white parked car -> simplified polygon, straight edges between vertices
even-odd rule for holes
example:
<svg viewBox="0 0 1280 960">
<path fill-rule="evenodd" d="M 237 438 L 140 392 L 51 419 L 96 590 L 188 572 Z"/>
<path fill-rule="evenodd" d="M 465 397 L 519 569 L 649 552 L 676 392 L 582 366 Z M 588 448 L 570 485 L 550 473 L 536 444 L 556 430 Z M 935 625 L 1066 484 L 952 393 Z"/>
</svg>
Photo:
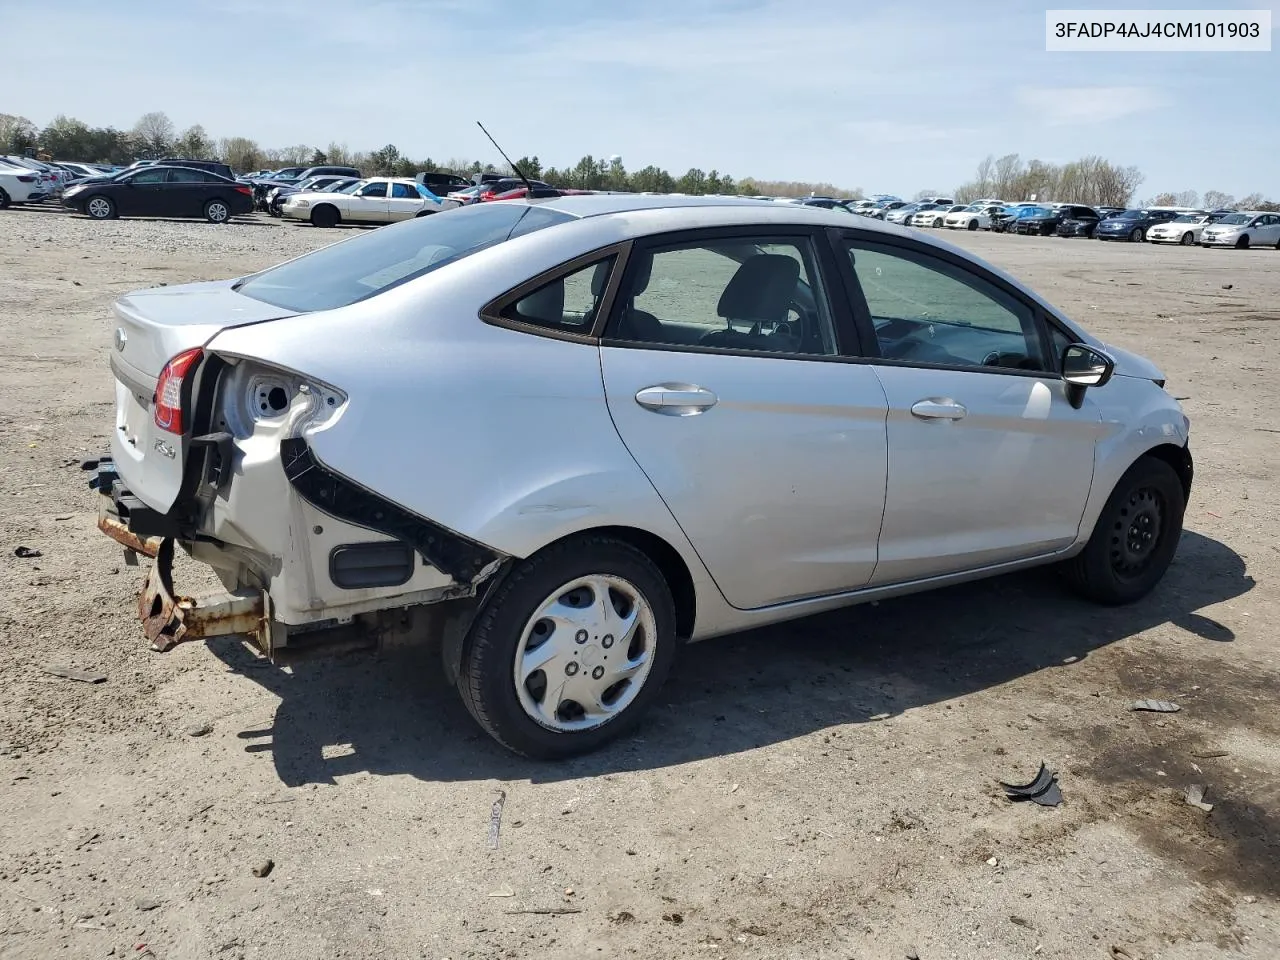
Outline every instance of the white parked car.
<svg viewBox="0 0 1280 960">
<path fill-rule="evenodd" d="M 964 229 L 972 231 L 980 229 L 990 229 L 992 214 L 1000 212 L 1006 208 L 1003 204 L 991 202 L 977 202 L 949 213 L 944 217 L 943 224 L 948 229 Z"/>
<path fill-rule="evenodd" d="M 965 209 L 966 205 L 961 204 L 937 205 L 930 209 L 922 208 L 912 215 L 908 222 L 910 226 L 921 227 L 940 228 L 944 225 L 946 216 Z"/>
<path fill-rule="evenodd" d="M 1188 245 L 1199 244 L 1203 228 L 1212 222 L 1208 213 L 1185 213 L 1172 220 L 1149 227 L 1146 232 L 1146 238 L 1149 242 Z"/>
<path fill-rule="evenodd" d="M 441 201 L 412 178 L 370 178 L 349 192 L 335 193 L 297 193 L 286 198 L 280 207 L 282 217 L 289 219 L 306 220 L 319 227 L 331 227 L 341 223 L 386 224 L 435 213 L 445 209 Z"/>
<path fill-rule="evenodd" d="M 49 189 L 46 183 L 38 172 L 24 167 L 0 162 L 0 209 L 8 208 L 12 204 L 20 204 L 39 201 L 45 198 Z"/>
<path fill-rule="evenodd" d="M 439 639 L 446 670 L 476 720 L 501 743 L 525 755 L 554 758 L 594 748 L 631 727 L 654 698 L 685 643 L 835 608 L 1051 563 L 1085 596 L 1108 605 L 1133 601 L 1153 590 L 1176 552 L 1192 474 L 1188 421 L 1151 362 L 1099 341 L 1010 275 L 928 235 L 805 205 L 618 194 L 480 204 L 362 234 L 244 278 L 135 292 L 118 300 L 111 360 L 117 401 L 110 457 L 97 466 L 101 528 L 134 549 L 156 554 L 138 610 L 155 649 L 218 633 L 249 633 L 273 658 L 375 635 Z M 189 599 L 173 582 L 172 557 L 177 544 L 217 572 L 229 593 Z"/>
<path fill-rule="evenodd" d="M 1252 246 L 1275 246 L 1280 250 L 1280 213 L 1254 211 L 1230 214 L 1202 228 L 1200 244 L 1207 247 L 1218 246 L 1245 248 Z"/>
<path fill-rule="evenodd" d="M 11 155 L 9 156 L 0 156 L 0 169 L 6 169 L 13 170 L 36 176 L 43 196 L 48 197 L 59 195 L 62 189 L 61 181 L 44 165 L 25 157 Z"/>
</svg>

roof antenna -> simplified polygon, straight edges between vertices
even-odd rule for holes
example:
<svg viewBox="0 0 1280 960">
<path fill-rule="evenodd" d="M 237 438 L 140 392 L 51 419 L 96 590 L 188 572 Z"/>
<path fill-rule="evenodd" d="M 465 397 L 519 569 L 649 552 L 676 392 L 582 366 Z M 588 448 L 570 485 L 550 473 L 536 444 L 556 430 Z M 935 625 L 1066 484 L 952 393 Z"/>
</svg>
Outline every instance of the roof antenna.
<svg viewBox="0 0 1280 960">
<path fill-rule="evenodd" d="M 514 164 L 485 128 L 481 122 L 477 120 L 477 124 L 485 135 L 499 152 L 523 183 L 527 189 L 530 199 L 533 199 L 534 187 L 519 167 Z"/>
</svg>

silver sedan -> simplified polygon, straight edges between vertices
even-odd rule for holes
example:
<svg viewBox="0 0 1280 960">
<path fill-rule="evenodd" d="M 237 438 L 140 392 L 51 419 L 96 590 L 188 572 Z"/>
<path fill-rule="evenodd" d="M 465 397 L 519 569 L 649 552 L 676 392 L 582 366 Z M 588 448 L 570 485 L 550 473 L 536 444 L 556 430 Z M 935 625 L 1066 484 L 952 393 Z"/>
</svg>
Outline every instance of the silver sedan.
<svg viewBox="0 0 1280 960">
<path fill-rule="evenodd" d="M 247 633 L 274 658 L 360 637 L 439 639 L 446 669 L 476 720 L 503 745 L 528 756 L 559 757 L 591 749 L 633 727 L 689 641 L 1039 565 L 1056 563 L 1079 594 L 1107 605 L 1137 600 L 1157 585 L 1176 551 L 1192 475 L 1187 420 L 1151 362 L 1099 341 L 1013 277 L 949 245 L 909 230 L 812 207 L 750 200 L 603 195 L 479 204 L 364 234 L 244 278 L 132 293 L 118 301 L 112 355 L 117 405 L 110 455 L 98 466 L 102 530 L 155 559 L 139 611 L 155 649 L 219 633 Z M 218 572 L 226 593 L 180 600 L 171 567 L 175 544 Z"/>
</svg>

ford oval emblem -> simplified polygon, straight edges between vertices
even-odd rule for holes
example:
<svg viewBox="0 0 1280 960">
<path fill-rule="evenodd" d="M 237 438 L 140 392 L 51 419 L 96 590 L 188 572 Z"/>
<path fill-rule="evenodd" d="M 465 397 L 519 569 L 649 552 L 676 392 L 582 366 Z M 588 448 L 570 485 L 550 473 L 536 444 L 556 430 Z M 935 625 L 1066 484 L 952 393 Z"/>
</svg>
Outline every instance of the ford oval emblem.
<svg viewBox="0 0 1280 960">
<path fill-rule="evenodd" d="M 118 351 L 123 351 L 127 343 L 128 339 L 126 332 L 122 327 L 117 327 L 114 336 L 114 342 L 115 346 Z"/>
</svg>

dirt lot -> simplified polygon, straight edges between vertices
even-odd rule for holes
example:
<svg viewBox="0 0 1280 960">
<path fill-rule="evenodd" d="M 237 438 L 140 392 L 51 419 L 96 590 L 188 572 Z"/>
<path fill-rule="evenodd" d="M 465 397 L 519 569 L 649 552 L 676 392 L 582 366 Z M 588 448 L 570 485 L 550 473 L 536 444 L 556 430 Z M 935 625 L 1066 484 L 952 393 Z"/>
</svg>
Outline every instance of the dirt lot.
<svg viewBox="0 0 1280 960">
<path fill-rule="evenodd" d="M 782 958 L 1273 958 L 1280 954 L 1280 720 L 1277 708 L 1277 423 L 1280 251 L 1235 252 L 968 234 L 952 237 L 1034 284 L 1097 333 L 1157 359 L 1191 417 L 1198 472 L 1183 544 L 1165 583 L 1143 604 L 1115 611 L 1079 604 L 1043 572 L 850 611 L 690 648 L 641 734 L 594 757 L 556 766 L 517 761 L 480 734 L 429 658 L 413 653 L 347 657 L 278 671 L 231 642 L 148 653 L 132 615 L 139 574 L 94 527 L 94 502 L 77 462 L 105 450 L 113 402 L 106 356 L 111 298 L 136 287 L 237 275 L 348 234 L 266 223 L 91 222 L 35 209 L 0 214 L 0 626 L 0 958 L 94 957 L 223 958 L 703 957 Z M 1056 810 L 1006 802 L 995 780 L 1031 778 L 1042 758 L 1058 769 L 1066 802 Z M 41 672 L 49 664 L 100 670 L 106 682 L 85 684 Z M 1128 703 L 1148 696 L 1180 703 L 1178 714 L 1134 714 Z M 1189 783 L 1205 784 L 1210 814 L 1182 802 Z M 489 847 L 490 812 L 505 790 L 499 847 Z M 260 879 L 251 870 L 269 857 L 275 869 Z"/>
</svg>

